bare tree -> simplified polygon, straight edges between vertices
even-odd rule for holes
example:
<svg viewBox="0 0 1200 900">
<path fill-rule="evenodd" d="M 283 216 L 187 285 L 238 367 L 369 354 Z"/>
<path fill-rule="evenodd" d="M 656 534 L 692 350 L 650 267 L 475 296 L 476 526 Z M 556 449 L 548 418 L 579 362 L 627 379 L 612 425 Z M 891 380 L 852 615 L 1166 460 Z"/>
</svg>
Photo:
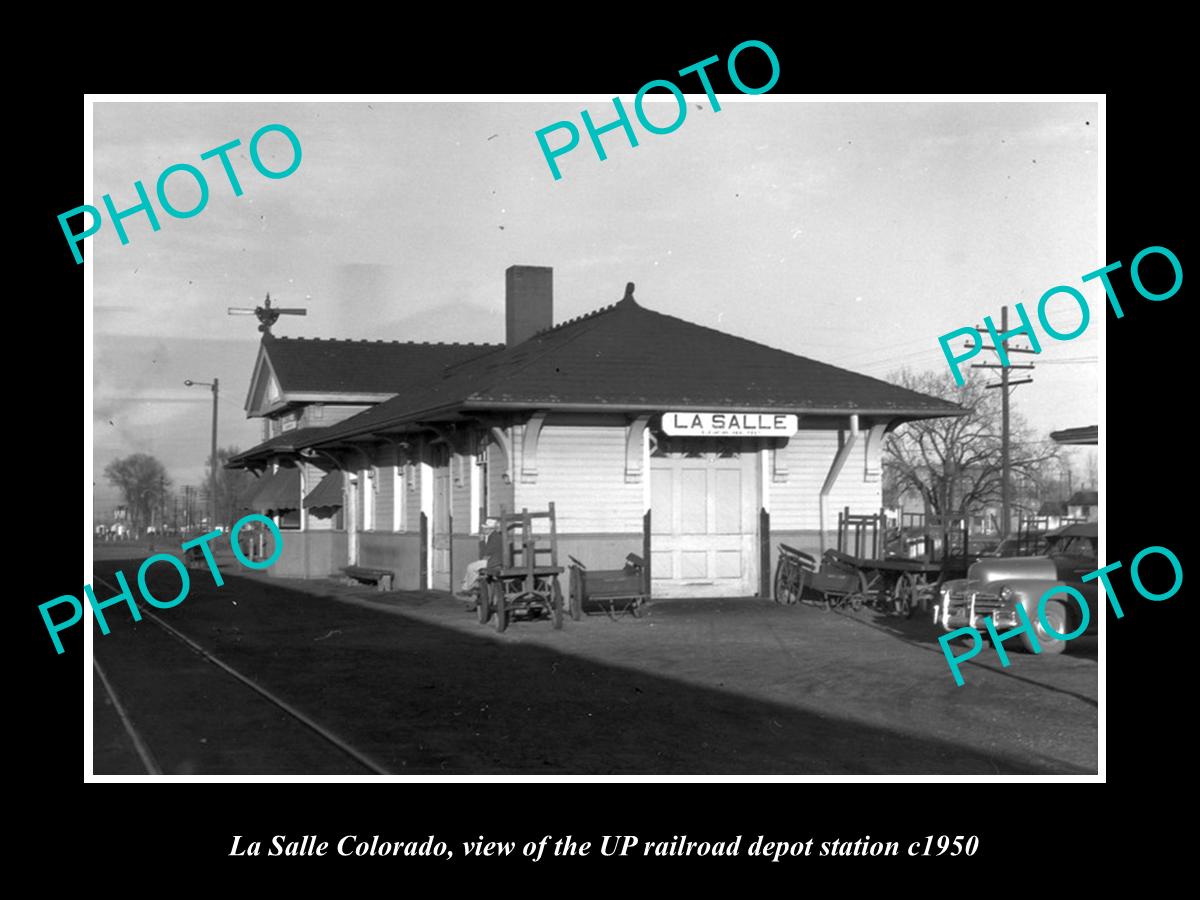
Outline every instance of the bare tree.
<svg viewBox="0 0 1200 900">
<path fill-rule="evenodd" d="M 243 505 L 249 492 L 259 482 L 252 473 L 245 469 L 226 469 L 225 463 L 240 452 L 237 446 L 217 449 L 218 463 L 216 474 L 216 524 L 230 526 L 243 512 Z M 211 471 L 211 456 L 207 461 Z"/>
<path fill-rule="evenodd" d="M 1001 499 L 1002 463 L 1001 442 L 1001 398 L 998 391 L 986 389 L 982 381 L 972 376 L 959 388 L 942 372 L 914 373 L 906 369 L 891 375 L 888 380 L 916 391 L 958 403 L 968 411 L 966 415 L 908 422 L 898 427 L 885 444 L 885 485 L 892 498 L 909 491 L 921 497 L 927 511 L 943 516 L 978 512 Z M 1052 441 L 1035 439 L 1023 419 L 1016 412 L 1010 413 L 1010 465 L 1014 501 L 1035 502 L 1048 471 L 1047 463 L 1058 458 L 1059 449 Z"/>
<path fill-rule="evenodd" d="M 136 531 L 152 521 L 154 509 L 161 508 L 171 483 L 162 464 L 157 458 L 145 453 L 137 453 L 109 462 L 104 471 L 106 478 L 121 491 L 131 519 L 131 527 Z"/>
</svg>

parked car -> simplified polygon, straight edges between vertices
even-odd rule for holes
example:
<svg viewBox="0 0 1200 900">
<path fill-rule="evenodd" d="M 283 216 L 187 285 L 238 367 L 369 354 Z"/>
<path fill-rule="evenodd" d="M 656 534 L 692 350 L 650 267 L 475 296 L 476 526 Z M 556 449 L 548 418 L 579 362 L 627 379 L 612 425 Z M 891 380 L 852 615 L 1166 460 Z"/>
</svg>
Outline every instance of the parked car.
<svg viewBox="0 0 1200 900">
<path fill-rule="evenodd" d="M 1046 534 L 1047 544 L 1045 556 L 982 558 L 971 566 L 965 578 L 944 582 L 938 603 L 934 606 L 934 622 L 948 632 L 968 625 L 984 632 L 986 619 L 991 618 L 996 629 L 1001 632 L 1020 625 L 1016 607 L 1020 603 L 1033 627 L 1041 653 L 1062 653 L 1068 642 L 1053 636 L 1043 627 L 1037 612 L 1038 602 L 1045 592 L 1056 585 L 1066 585 L 1075 588 L 1086 599 L 1090 613 L 1088 633 L 1095 631 L 1101 614 L 1097 606 L 1097 579 L 1085 583 L 1081 578 L 1097 569 L 1097 526 L 1095 522 L 1069 525 Z M 1079 604 L 1067 594 L 1047 600 L 1045 618 L 1056 633 L 1069 634 L 1077 629 L 1084 616 Z M 1033 644 L 1027 631 L 1018 636 L 1023 648 L 1033 653 Z"/>
</svg>

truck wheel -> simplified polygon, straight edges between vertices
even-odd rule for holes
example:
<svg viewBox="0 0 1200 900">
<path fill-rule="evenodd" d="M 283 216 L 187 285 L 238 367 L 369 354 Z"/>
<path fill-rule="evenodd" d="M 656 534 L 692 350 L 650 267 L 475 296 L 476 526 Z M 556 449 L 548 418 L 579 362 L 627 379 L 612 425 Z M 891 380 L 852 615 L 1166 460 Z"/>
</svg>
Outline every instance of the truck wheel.
<svg viewBox="0 0 1200 900">
<path fill-rule="evenodd" d="M 1030 616 L 1041 654 L 1061 654 L 1065 650 L 1067 641 L 1057 638 L 1045 630 L 1035 610 L 1035 616 Z M 1068 633 L 1066 609 L 1062 603 L 1055 601 L 1046 602 L 1045 611 L 1045 619 L 1056 632 L 1063 634 Z M 1021 637 L 1022 645 L 1027 652 L 1034 652 L 1028 632 L 1022 632 Z"/>
</svg>

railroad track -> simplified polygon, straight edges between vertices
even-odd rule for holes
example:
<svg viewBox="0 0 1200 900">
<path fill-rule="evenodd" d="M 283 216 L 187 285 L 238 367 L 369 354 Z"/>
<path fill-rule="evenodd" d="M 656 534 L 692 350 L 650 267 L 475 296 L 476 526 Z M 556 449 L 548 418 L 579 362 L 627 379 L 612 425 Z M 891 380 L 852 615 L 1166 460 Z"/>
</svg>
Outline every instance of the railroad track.
<svg viewBox="0 0 1200 900">
<path fill-rule="evenodd" d="M 230 676 L 302 725 L 329 745 L 373 774 L 386 775 L 391 774 L 386 768 L 304 713 L 216 656 L 139 604 L 138 607 L 144 618 L 216 668 Z M 148 774 L 162 774 L 162 769 L 149 746 L 132 721 L 108 678 L 93 653 L 93 667 L 110 699 Z M 97 576 L 94 580 L 115 593 L 120 591 L 104 578 Z"/>
</svg>

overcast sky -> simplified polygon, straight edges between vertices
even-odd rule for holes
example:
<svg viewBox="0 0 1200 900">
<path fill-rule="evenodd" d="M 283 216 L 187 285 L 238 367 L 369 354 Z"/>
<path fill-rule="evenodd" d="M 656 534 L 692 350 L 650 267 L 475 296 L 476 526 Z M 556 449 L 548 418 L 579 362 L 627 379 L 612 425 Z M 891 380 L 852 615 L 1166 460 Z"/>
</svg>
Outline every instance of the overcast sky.
<svg viewBox="0 0 1200 900">
<path fill-rule="evenodd" d="M 602 136 L 609 159 L 599 162 L 584 132 L 580 146 L 558 160 L 564 178 L 554 181 L 533 134 L 538 129 L 589 110 L 597 126 L 613 119 L 611 102 L 401 103 L 97 103 L 94 107 L 94 198 L 110 192 L 118 210 L 137 203 L 132 182 L 141 178 L 152 197 L 159 172 L 173 163 L 193 163 L 209 177 L 209 205 L 192 219 L 172 219 L 159 210 L 161 231 L 153 232 L 143 214 L 124 220 L 131 243 L 122 247 L 110 222 L 85 244 L 95 260 L 94 452 L 97 514 L 119 502 L 101 474 L 109 460 L 140 450 L 160 457 L 177 485 L 202 483 L 210 436 L 211 394 L 184 381 L 221 379 L 220 444 L 246 448 L 261 440 L 261 423 L 246 419 L 243 407 L 259 338 L 254 317 L 227 317 L 225 307 L 260 305 L 266 292 L 285 306 L 307 306 L 309 316 L 280 319 L 275 334 L 329 338 L 503 342 L 504 271 L 511 263 L 553 266 L 556 322 L 617 301 L 633 280 L 639 304 L 880 378 L 903 366 L 949 372 L 936 338 L 1021 300 L 1034 314 L 1040 294 L 1059 283 L 1078 287 L 1092 303 L 1092 326 L 1073 342 L 1044 341 L 1033 383 L 1015 390 L 1015 407 L 1040 433 L 1098 422 L 1098 320 L 1103 318 L 1103 288 L 1079 277 L 1103 265 L 1097 242 L 1097 110 L 1092 103 L 809 103 L 724 97 L 716 114 L 700 94 L 678 131 L 657 137 L 637 128 L 639 147 L 631 148 L 620 130 Z M 303 162 L 290 177 L 270 181 L 253 170 L 247 148 L 252 133 L 269 122 L 287 124 L 301 139 Z M 217 160 L 200 161 L 199 154 L 236 138 L 243 142 L 230 156 L 245 193 L 235 198 Z M 279 170 L 291 159 L 286 139 L 275 133 L 261 143 L 265 164 Z M 169 197 L 179 209 L 193 206 L 198 194 L 183 174 L 169 180 Z M 1079 314 L 1064 302 L 1050 317 L 1061 331 L 1072 331 Z M 649 107 L 652 121 L 668 123 L 676 106 Z"/>
</svg>

